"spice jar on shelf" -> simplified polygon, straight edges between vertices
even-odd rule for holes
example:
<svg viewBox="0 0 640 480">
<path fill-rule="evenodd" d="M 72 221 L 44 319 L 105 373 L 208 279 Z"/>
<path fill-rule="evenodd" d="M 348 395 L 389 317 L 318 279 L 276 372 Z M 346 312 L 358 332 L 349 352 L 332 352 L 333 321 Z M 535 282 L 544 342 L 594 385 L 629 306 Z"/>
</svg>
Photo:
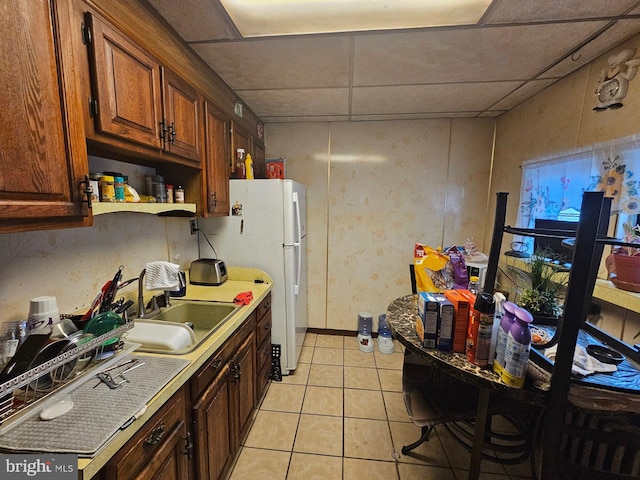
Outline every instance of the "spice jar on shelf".
<svg viewBox="0 0 640 480">
<path fill-rule="evenodd" d="M 115 194 L 114 177 L 106 175 L 102 175 L 100 180 L 101 202 L 115 202 L 116 200 Z"/>
<path fill-rule="evenodd" d="M 175 203 L 185 203 L 185 195 L 184 190 L 182 186 L 178 185 L 175 189 L 174 193 L 175 199 Z"/>
</svg>

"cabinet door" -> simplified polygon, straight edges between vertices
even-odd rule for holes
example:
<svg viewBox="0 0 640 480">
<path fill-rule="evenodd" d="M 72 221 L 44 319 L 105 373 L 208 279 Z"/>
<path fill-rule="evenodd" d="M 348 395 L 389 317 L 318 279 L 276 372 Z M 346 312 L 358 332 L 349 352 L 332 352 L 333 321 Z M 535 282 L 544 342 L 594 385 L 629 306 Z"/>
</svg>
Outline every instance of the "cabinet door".
<svg viewBox="0 0 640 480">
<path fill-rule="evenodd" d="M 101 477 L 105 480 L 124 480 L 133 479 L 137 480 L 158 479 L 185 480 L 189 478 L 189 459 L 191 452 L 191 438 L 187 431 L 185 418 L 187 413 L 185 406 L 185 393 L 183 389 L 175 393 L 114 456 L 101 471 Z"/>
<path fill-rule="evenodd" d="M 236 417 L 236 433 L 235 438 L 237 448 L 248 432 L 252 413 L 255 406 L 255 386 L 256 382 L 255 357 L 256 353 L 255 338 L 255 333 L 252 333 L 242 344 L 231 363 L 231 377 L 233 382 L 232 389 L 234 404 L 237 410 Z"/>
<path fill-rule="evenodd" d="M 264 145 L 260 142 L 255 139 L 254 138 L 252 152 L 253 150 L 253 159 L 254 175 L 256 179 L 261 178 L 266 178 L 266 165 L 265 152 Z"/>
<path fill-rule="evenodd" d="M 230 210 L 229 197 L 230 158 L 229 153 L 229 123 L 223 114 L 217 111 L 209 102 L 205 102 L 205 147 L 204 190 L 207 197 L 205 203 L 207 205 L 205 214 L 216 216 L 228 215 Z"/>
<path fill-rule="evenodd" d="M 0 16 L 0 28 L 4 39 L 0 54 L 0 90 L 2 94 L 1 109 L 3 113 L 3 125 L 0 144 L 0 232 L 36 229 L 35 219 L 44 219 L 43 228 L 66 219 L 71 219 L 68 223 L 60 226 L 80 226 L 89 214 L 83 201 L 82 189 L 78 182 L 88 173 L 87 153 L 84 141 L 84 129 L 74 108 L 75 94 L 70 53 L 61 51 L 56 55 L 68 27 L 54 28 L 51 4 L 46 0 L 36 0 L 27 2 L 12 2 L 3 4 Z"/>
<path fill-rule="evenodd" d="M 188 459 L 185 453 L 185 440 L 187 433 L 185 421 L 181 421 L 166 437 L 162 445 L 158 450 L 156 454 L 134 478 L 137 480 L 185 480 L 189 479 Z"/>
<path fill-rule="evenodd" d="M 234 122 L 232 120 L 231 125 L 231 151 L 232 165 L 231 170 L 232 174 L 236 174 L 236 167 L 235 162 L 237 149 L 244 149 L 245 153 L 250 153 L 251 141 L 251 135 L 243 128 Z"/>
<path fill-rule="evenodd" d="M 165 117 L 162 128 L 167 129 L 163 136 L 165 150 L 200 163 L 199 116 L 200 100 L 196 89 L 164 67 L 161 66 L 163 91 L 163 104 Z"/>
<path fill-rule="evenodd" d="M 221 476 L 233 458 L 235 442 L 232 441 L 230 391 L 229 365 L 225 367 L 193 406 L 192 411 L 192 420 L 194 427 L 194 435 L 196 467 L 196 478 L 216 480 Z"/>
<path fill-rule="evenodd" d="M 159 149 L 162 147 L 160 135 L 160 73 L 159 64 L 149 55 L 115 29 L 87 12 L 85 19 L 92 31 L 91 53 L 93 94 L 97 102 L 96 127 L 98 131 L 141 144 Z"/>
</svg>

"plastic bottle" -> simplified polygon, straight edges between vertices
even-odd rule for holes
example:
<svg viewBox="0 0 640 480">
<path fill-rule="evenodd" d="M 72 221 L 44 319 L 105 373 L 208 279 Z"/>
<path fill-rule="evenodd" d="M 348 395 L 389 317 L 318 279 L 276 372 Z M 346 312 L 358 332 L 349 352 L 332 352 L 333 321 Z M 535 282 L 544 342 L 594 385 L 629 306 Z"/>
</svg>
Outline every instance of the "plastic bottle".
<svg viewBox="0 0 640 480">
<path fill-rule="evenodd" d="M 167 203 L 174 203 L 174 189 L 173 185 L 169 184 L 167 184 L 166 187 L 166 197 Z"/>
<path fill-rule="evenodd" d="M 504 312 L 501 319 L 497 335 L 496 346 L 496 355 L 493 364 L 493 370 L 500 375 L 504 367 L 505 356 L 507 341 L 510 329 L 515 319 L 515 309 L 519 307 L 512 302 L 508 301 L 503 304 Z"/>
<path fill-rule="evenodd" d="M 114 187 L 115 201 L 118 202 L 125 202 L 125 198 L 124 181 L 123 177 L 117 176 L 115 177 L 114 178 Z"/>
<path fill-rule="evenodd" d="M 246 179 L 254 179 L 253 162 L 252 158 L 250 154 L 246 155 L 245 163 L 245 167 Z"/>
<path fill-rule="evenodd" d="M 386 354 L 390 354 L 394 353 L 394 348 L 391 331 L 388 326 L 386 319 L 386 314 L 381 314 L 378 318 L 378 349 L 381 353 Z"/>
<path fill-rule="evenodd" d="M 245 153 L 244 149 L 237 149 L 236 156 L 236 162 L 235 177 L 239 179 L 245 179 L 246 177 Z"/>
<path fill-rule="evenodd" d="M 479 283 L 479 277 L 477 276 L 470 276 L 470 277 L 468 285 L 468 290 L 472 292 L 475 296 L 478 294 L 480 290 Z"/>
<path fill-rule="evenodd" d="M 360 350 L 364 352 L 372 352 L 374 347 L 372 338 L 371 334 L 372 330 L 373 315 L 368 312 L 362 312 L 358 314 L 358 334 L 357 339 Z"/>
<path fill-rule="evenodd" d="M 492 334 L 495 309 L 495 300 L 493 295 L 485 292 L 477 294 L 473 314 L 471 318 L 467 339 L 466 354 L 469 361 L 477 366 L 484 367 L 488 365 Z"/>
<path fill-rule="evenodd" d="M 510 329 L 507 341 L 505 357 L 505 366 L 500 375 L 502 380 L 508 385 L 518 388 L 522 388 L 524 384 L 531 343 L 531 335 L 529 325 L 533 320 L 532 315 L 526 310 L 517 306 L 514 311 L 515 315 L 515 320 Z"/>
<path fill-rule="evenodd" d="M 164 180 L 164 176 L 156 175 L 152 177 L 152 185 L 153 195 L 155 198 L 157 203 L 166 203 L 166 192 Z"/>
<path fill-rule="evenodd" d="M 504 303 L 506 302 L 506 298 L 503 293 L 497 291 L 494 295 L 495 302 L 496 304 L 492 329 L 492 333 L 490 349 L 488 361 L 489 365 L 493 365 L 496 354 L 498 332 L 499 330 L 501 321 L 504 314 Z"/>
</svg>

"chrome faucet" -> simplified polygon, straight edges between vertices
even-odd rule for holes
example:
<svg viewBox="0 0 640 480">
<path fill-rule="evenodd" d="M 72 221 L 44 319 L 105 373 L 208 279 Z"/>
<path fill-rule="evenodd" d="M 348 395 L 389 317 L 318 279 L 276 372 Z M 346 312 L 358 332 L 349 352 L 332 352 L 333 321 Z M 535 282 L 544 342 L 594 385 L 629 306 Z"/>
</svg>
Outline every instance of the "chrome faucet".
<svg viewBox="0 0 640 480">
<path fill-rule="evenodd" d="M 137 309 L 136 318 L 145 318 L 149 314 L 145 311 L 144 292 L 144 285 L 143 280 L 146 273 L 146 269 L 143 269 L 138 276 L 124 281 L 118 284 L 117 289 L 118 290 L 127 286 L 137 281 L 138 283 L 138 288 Z M 159 311 L 160 307 L 158 306 L 157 299 L 153 297 L 151 306 L 152 312 L 148 312 L 155 314 Z"/>
</svg>

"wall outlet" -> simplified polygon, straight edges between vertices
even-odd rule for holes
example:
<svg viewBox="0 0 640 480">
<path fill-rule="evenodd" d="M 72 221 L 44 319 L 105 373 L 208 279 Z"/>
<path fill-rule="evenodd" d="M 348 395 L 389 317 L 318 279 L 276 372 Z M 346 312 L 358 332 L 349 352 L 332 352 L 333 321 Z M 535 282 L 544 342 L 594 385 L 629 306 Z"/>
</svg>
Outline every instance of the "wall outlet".
<svg viewBox="0 0 640 480">
<path fill-rule="evenodd" d="M 190 219 L 190 231 L 191 235 L 195 235 L 198 230 L 198 228 L 197 219 Z"/>
</svg>

